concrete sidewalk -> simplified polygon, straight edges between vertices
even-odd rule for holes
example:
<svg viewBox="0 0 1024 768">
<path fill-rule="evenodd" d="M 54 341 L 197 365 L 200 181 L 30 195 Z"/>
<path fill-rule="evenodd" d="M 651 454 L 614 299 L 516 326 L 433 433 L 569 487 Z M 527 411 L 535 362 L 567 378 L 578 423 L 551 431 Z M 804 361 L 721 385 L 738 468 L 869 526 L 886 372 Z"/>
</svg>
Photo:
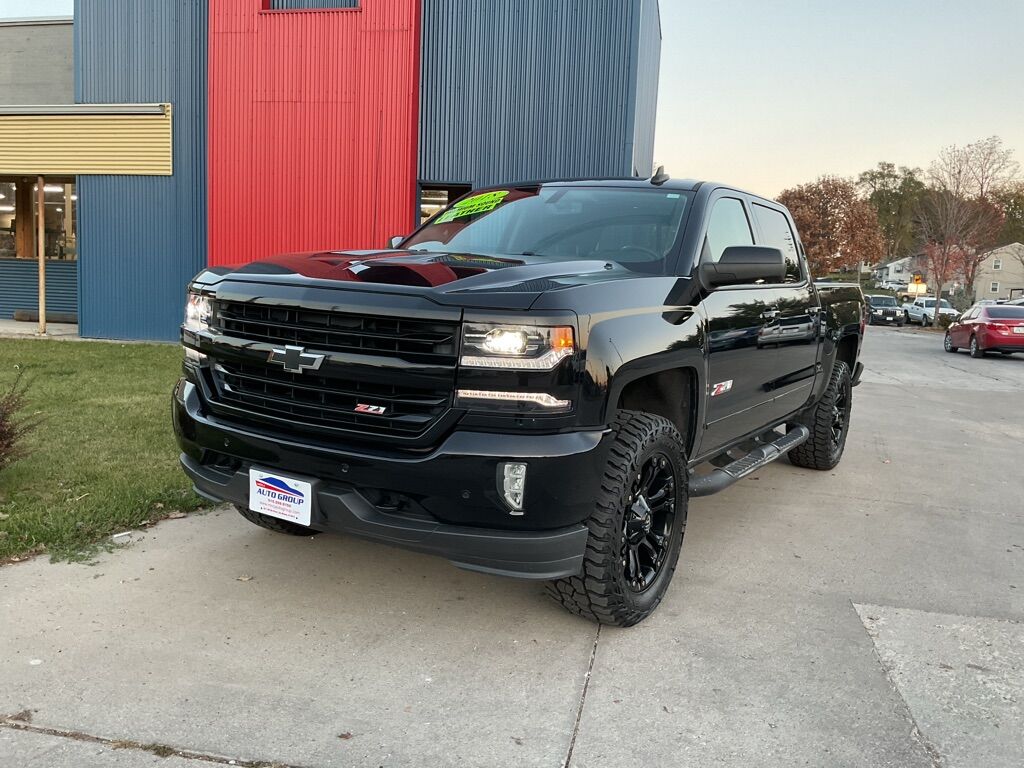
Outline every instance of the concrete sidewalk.
<svg viewBox="0 0 1024 768">
<path fill-rule="evenodd" d="M 999 768 L 1024 764 L 1024 683 L 1024 530 L 1022 473 L 1005 470 L 1024 436 L 1024 359 L 974 360 L 941 352 L 941 338 L 870 327 L 864 384 L 856 390 L 853 429 L 845 460 L 834 472 L 814 473 L 779 462 L 718 496 L 693 501 L 679 572 L 665 601 L 653 618 L 630 630 L 600 628 L 569 615 L 545 598 L 539 585 L 458 571 L 442 561 L 348 538 L 289 539 L 252 527 L 230 509 L 163 523 L 92 565 L 53 564 L 41 558 L 0 569 L 0 714 L 23 719 L 0 723 L 0 765 L 188 768 L 221 762 L 299 766 L 679 766 L 857 766 Z M 190 754 L 163 759 L 161 745 Z"/>
</svg>

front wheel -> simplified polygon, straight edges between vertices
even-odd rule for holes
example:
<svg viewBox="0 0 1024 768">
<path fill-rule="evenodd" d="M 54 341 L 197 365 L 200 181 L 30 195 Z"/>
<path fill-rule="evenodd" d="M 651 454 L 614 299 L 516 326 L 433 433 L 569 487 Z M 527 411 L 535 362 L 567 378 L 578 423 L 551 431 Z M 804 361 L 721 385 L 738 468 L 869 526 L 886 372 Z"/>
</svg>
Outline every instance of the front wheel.
<svg viewBox="0 0 1024 768">
<path fill-rule="evenodd" d="M 621 411 L 613 425 L 614 438 L 594 511 L 586 522 L 589 535 L 581 574 L 548 583 L 548 593 L 568 610 L 596 622 L 625 627 L 637 624 L 653 612 L 664 596 L 676 567 L 685 529 L 688 502 L 687 489 L 688 477 L 682 438 L 673 423 L 661 416 L 635 411 Z"/>
<path fill-rule="evenodd" d="M 945 351 L 951 353 L 955 353 L 958 351 L 958 347 L 954 346 L 952 340 L 951 333 L 947 329 L 944 339 L 944 347 Z"/>
<path fill-rule="evenodd" d="M 790 451 L 788 455 L 792 463 L 797 466 L 822 470 L 830 470 L 838 464 L 842 457 L 849 428 L 852 405 L 852 382 L 849 366 L 843 361 L 837 360 L 834 365 L 828 386 L 819 401 L 804 416 L 801 422 L 811 430 L 811 435 L 805 442 Z"/>
<path fill-rule="evenodd" d="M 923 314 L 921 320 L 921 326 L 923 327 L 932 325 L 931 324 L 931 320 L 928 316 Z"/>
</svg>

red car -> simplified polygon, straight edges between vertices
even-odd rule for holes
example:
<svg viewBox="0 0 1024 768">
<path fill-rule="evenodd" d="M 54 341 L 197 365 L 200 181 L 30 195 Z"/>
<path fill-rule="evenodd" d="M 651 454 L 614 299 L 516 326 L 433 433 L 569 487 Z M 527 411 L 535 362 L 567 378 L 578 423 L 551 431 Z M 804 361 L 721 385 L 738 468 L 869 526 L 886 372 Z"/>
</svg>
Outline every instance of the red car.
<svg viewBox="0 0 1024 768">
<path fill-rule="evenodd" d="M 990 351 L 998 351 L 1005 355 L 1017 352 L 1024 352 L 1024 306 L 989 304 L 975 304 L 947 329 L 943 345 L 947 352 L 957 352 L 960 347 L 967 347 L 972 357 L 978 358 Z"/>
</svg>

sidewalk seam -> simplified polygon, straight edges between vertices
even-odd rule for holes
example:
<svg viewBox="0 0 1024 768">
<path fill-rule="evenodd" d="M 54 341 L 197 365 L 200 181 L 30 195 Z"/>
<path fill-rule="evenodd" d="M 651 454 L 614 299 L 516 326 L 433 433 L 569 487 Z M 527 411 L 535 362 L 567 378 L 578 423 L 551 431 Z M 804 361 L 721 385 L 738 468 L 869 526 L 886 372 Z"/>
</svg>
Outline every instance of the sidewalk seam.
<svg viewBox="0 0 1024 768">
<path fill-rule="evenodd" d="M 146 752 L 162 757 L 174 757 L 217 765 L 230 765 L 239 768 L 303 768 L 300 766 L 273 761 L 251 760 L 225 757 L 158 743 L 144 743 L 127 739 L 117 739 L 98 736 L 79 731 L 33 725 L 17 716 L 0 715 L 0 728 L 51 736 L 107 746 L 113 749 L 123 749 Z"/>
</svg>

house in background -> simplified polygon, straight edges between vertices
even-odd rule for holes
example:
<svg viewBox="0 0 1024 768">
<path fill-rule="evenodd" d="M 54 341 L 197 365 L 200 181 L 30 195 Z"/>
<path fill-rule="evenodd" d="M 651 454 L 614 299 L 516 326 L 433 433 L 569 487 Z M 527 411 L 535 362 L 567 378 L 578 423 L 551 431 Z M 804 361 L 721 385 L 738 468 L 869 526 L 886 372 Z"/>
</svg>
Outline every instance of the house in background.
<svg viewBox="0 0 1024 768">
<path fill-rule="evenodd" d="M 974 286 L 976 300 L 1020 298 L 1024 295 L 1024 244 L 1013 243 L 991 250 L 979 267 Z"/>
<path fill-rule="evenodd" d="M 874 268 L 874 277 L 877 283 L 892 281 L 908 283 L 913 274 L 916 256 L 908 256 L 881 264 Z"/>
</svg>

